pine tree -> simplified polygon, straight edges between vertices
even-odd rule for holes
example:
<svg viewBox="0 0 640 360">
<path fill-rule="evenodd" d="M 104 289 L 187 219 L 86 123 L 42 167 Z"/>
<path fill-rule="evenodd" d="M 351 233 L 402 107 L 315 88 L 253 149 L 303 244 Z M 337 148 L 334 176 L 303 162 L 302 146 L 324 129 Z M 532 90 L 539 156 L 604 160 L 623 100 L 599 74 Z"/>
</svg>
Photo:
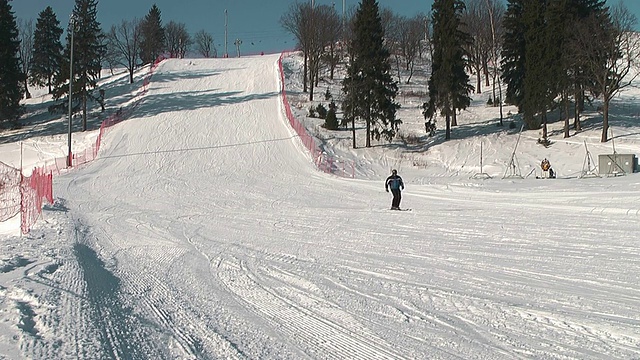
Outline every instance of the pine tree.
<svg viewBox="0 0 640 360">
<path fill-rule="evenodd" d="M 545 118 L 548 102 L 550 83 L 550 76 L 552 72 L 548 67 L 550 65 L 549 56 L 548 33 L 547 29 L 548 25 L 545 21 L 546 1 L 536 0 L 526 0 L 522 19 L 525 29 L 525 74 L 523 86 L 524 93 L 521 107 L 524 121 L 527 125 L 529 129 L 538 129 Z M 546 139 L 546 126 L 543 129 L 543 139 Z M 541 118 L 535 116 L 540 114 Z"/>
<path fill-rule="evenodd" d="M 24 93 L 24 82 L 25 76 L 22 72 L 20 64 L 18 31 L 16 19 L 8 0 L 0 0 L 0 122 L 10 121 L 13 122 L 17 121 L 23 112 L 20 102 Z"/>
<path fill-rule="evenodd" d="M 569 90 L 573 92 L 574 96 L 574 130 L 578 131 L 582 130 L 580 119 L 580 115 L 584 108 L 585 91 L 593 81 L 586 75 L 583 52 L 587 49 L 576 44 L 576 36 L 580 36 L 576 30 L 576 24 L 584 24 L 590 17 L 605 18 L 608 11 L 605 0 L 568 0 L 566 10 L 565 20 L 568 24 L 565 28 L 567 42 L 564 48 L 569 59 L 568 64 L 570 68 L 570 80 Z M 565 137 L 569 137 L 568 114 L 568 110 L 566 110 L 567 122 L 565 129 Z M 593 54 L 596 58 L 598 54 Z M 603 63 L 607 61 L 603 59 Z"/>
<path fill-rule="evenodd" d="M 446 125 L 445 139 L 451 139 L 451 126 L 455 124 L 455 114 L 457 109 L 464 109 L 470 105 L 470 93 L 474 90 L 469 81 L 469 77 L 466 72 L 468 55 L 466 51 L 471 40 L 470 35 L 462 30 L 462 13 L 466 4 L 461 0 L 435 0 L 432 9 L 433 39 L 433 54 L 431 75 L 428 82 L 429 101 L 423 104 L 423 114 L 426 118 L 433 119 L 438 111 L 445 117 Z"/>
<path fill-rule="evenodd" d="M 474 87 L 470 84 L 470 79 L 466 70 L 469 66 L 469 60 L 471 57 L 467 50 L 471 47 L 470 45 L 473 41 L 473 37 L 462 29 L 468 28 L 459 22 L 457 29 L 454 33 L 455 35 L 456 52 L 453 59 L 454 63 L 452 65 L 453 72 L 452 85 L 453 112 L 452 121 L 452 126 L 457 126 L 457 122 L 456 118 L 457 110 L 463 110 L 469 107 L 471 103 L 471 99 L 470 94 L 474 92 Z M 462 15 L 464 3 L 456 4 L 457 13 L 461 17 L 457 19 L 460 21 Z"/>
<path fill-rule="evenodd" d="M 355 119 L 364 119 L 366 126 L 366 147 L 371 147 L 371 138 L 378 140 L 382 137 L 389 141 L 394 138 L 397 128 L 401 121 L 396 118 L 396 111 L 401 106 L 394 101 L 398 90 L 397 84 L 391 76 L 390 53 L 383 43 L 384 35 L 377 0 L 362 0 L 356 13 L 354 21 L 354 36 L 351 43 L 351 56 L 347 69 L 347 75 L 342 83 L 345 96 L 343 108 L 345 118 L 352 121 L 354 137 L 352 146 L 356 147 L 355 136 Z"/>
<path fill-rule="evenodd" d="M 570 93 L 574 94 L 576 106 L 576 129 L 579 129 L 579 104 L 583 101 L 585 88 L 590 81 L 585 77 L 580 60 L 586 56 L 577 52 L 585 51 L 574 46 L 576 25 L 593 14 L 604 11 L 604 0 L 508 0 L 509 4 L 504 22 L 505 34 L 502 55 L 503 79 L 507 84 L 507 101 L 516 105 L 523 114 L 524 121 L 531 130 L 542 126 L 544 143 L 547 136 L 546 115 L 555 105 L 556 97 L 561 96 L 565 109 L 565 137 L 568 137 L 568 104 Z"/>
<path fill-rule="evenodd" d="M 339 127 L 339 123 L 336 114 L 336 104 L 332 101 L 329 105 L 329 109 L 325 117 L 325 122 L 323 126 L 325 128 L 329 130 L 337 130 Z"/>
<path fill-rule="evenodd" d="M 524 87 L 526 48 L 525 34 L 526 30 L 522 21 L 523 17 L 525 0 L 508 0 L 508 4 L 503 23 L 504 32 L 502 52 L 501 53 L 502 79 L 507 85 L 505 101 L 512 104 L 520 109 L 524 96 Z"/>
<path fill-rule="evenodd" d="M 63 31 L 57 18 L 51 7 L 48 7 L 39 14 L 34 34 L 34 44 L 30 79 L 31 85 L 48 86 L 48 92 L 52 93 L 53 78 L 60 73 L 62 58 L 62 54 L 63 48 L 60 39 Z"/>
<path fill-rule="evenodd" d="M 82 132 L 87 130 L 87 106 L 89 100 L 97 100 L 93 93 L 100 75 L 102 58 L 105 52 L 105 48 L 103 39 L 104 35 L 97 20 L 97 0 L 76 0 L 70 24 L 67 33 L 67 42 L 61 70 L 56 82 L 56 87 L 53 92 L 54 98 L 58 99 L 68 93 L 69 69 L 69 61 L 71 54 L 71 45 L 73 45 L 73 88 L 72 100 L 76 99 L 83 113 Z M 78 107 L 73 105 L 74 110 Z M 73 44 L 71 40 L 73 35 Z"/>
<path fill-rule="evenodd" d="M 142 33 L 142 37 L 140 47 L 140 58 L 144 64 L 152 63 L 165 51 L 165 42 L 166 42 L 164 29 L 162 25 L 161 12 L 158 7 L 154 4 L 141 23 Z"/>
<path fill-rule="evenodd" d="M 548 53 L 546 44 L 549 34 L 545 20 L 546 0 L 508 0 L 508 6 L 504 21 L 505 32 L 502 59 L 503 80 L 507 83 L 506 100 L 518 107 L 519 112 L 523 113 L 524 121 L 529 129 L 535 129 L 540 127 L 541 121 L 535 116 L 540 113 L 544 118 L 550 86 L 548 82 L 550 78 L 550 71 L 546 67 L 549 63 L 548 59 L 554 56 Z"/>
</svg>

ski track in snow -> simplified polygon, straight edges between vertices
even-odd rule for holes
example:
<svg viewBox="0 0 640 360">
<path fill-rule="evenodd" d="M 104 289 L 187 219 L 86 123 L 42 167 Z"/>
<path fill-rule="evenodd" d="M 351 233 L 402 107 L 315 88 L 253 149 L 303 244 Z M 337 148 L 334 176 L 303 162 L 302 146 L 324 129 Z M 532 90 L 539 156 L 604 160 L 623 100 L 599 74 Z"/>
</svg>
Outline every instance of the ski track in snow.
<svg viewBox="0 0 640 360">
<path fill-rule="evenodd" d="M 281 113 L 274 55 L 244 60 L 169 60 L 159 67 L 137 117 L 116 127 L 106 137 L 96 162 L 55 180 L 58 207 L 46 212 L 47 224 L 32 233 L 39 244 L 38 232 L 53 228 L 59 235 L 51 247 L 49 260 L 8 271 L 16 280 L 12 288 L 0 288 L 5 308 L 21 309 L 24 327 L 22 338 L 12 342 L 26 358 L 213 359 L 275 358 L 280 359 L 634 359 L 640 346 L 639 288 L 640 247 L 625 225 L 640 220 L 637 194 L 615 187 L 602 192 L 589 192 L 598 182 L 587 182 L 587 190 L 550 189 L 538 183 L 523 191 L 503 190 L 499 184 L 474 188 L 467 184 L 408 185 L 404 201 L 413 212 L 375 211 L 389 201 L 380 182 L 337 178 L 316 171 Z M 42 295 L 33 298 L 24 289 L 33 289 Z"/>
</svg>

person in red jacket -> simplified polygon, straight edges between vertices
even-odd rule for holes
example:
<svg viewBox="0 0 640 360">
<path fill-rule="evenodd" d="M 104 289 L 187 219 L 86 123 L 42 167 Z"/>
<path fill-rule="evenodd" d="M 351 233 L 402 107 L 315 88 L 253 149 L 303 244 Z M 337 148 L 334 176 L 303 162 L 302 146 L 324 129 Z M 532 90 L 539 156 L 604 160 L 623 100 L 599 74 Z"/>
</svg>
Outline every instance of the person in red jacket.
<svg viewBox="0 0 640 360">
<path fill-rule="evenodd" d="M 404 190 L 404 184 L 402 178 L 397 174 L 397 170 L 393 169 L 391 175 L 386 179 L 385 184 L 385 189 L 388 193 L 390 188 L 392 193 L 393 197 L 391 208 L 393 210 L 400 210 L 401 190 Z"/>
</svg>

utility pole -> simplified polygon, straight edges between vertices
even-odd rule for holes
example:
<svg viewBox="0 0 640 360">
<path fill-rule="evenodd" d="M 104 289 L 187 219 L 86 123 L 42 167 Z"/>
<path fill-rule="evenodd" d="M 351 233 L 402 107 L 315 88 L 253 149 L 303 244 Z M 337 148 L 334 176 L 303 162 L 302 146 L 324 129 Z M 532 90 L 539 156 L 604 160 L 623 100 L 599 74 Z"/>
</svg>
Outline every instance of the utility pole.
<svg viewBox="0 0 640 360">
<path fill-rule="evenodd" d="M 224 58 L 228 58 L 228 51 L 227 47 L 228 43 L 227 37 L 228 33 L 227 29 L 228 27 L 228 20 L 227 9 L 225 9 L 225 45 Z"/>
<path fill-rule="evenodd" d="M 237 53 L 237 57 L 240 57 L 240 45 L 242 42 L 240 39 L 236 39 L 234 42 L 235 46 L 236 44 Z"/>
<path fill-rule="evenodd" d="M 68 149 L 67 166 L 68 168 L 72 167 L 72 116 L 72 102 L 73 76 L 73 62 L 74 40 L 74 36 L 75 20 L 72 14 L 70 21 L 71 38 L 70 47 L 70 67 L 68 105 L 69 109 L 68 128 Z"/>
</svg>

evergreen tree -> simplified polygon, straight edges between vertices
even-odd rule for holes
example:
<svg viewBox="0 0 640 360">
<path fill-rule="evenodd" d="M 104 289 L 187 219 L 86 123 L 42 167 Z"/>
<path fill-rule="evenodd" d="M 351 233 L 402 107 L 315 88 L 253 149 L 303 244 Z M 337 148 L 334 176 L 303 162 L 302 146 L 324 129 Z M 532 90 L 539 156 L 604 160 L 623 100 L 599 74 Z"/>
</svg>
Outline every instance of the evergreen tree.
<svg viewBox="0 0 640 360">
<path fill-rule="evenodd" d="M 455 47 L 456 51 L 454 54 L 452 68 L 452 95 L 453 105 L 452 126 L 457 126 L 457 122 L 456 118 L 457 110 L 463 110 L 469 107 L 471 103 L 471 99 L 470 94 L 474 91 L 474 87 L 470 84 L 470 79 L 466 71 L 469 67 L 469 60 L 471 57 L 467 50 L 471 47 L 470 45 L 473 41 L 473 37 L 468 33 L 462 30 L 467 28 L 460 23 L 463 9 L 460 5 L 456 5 L 457 10 L 457 14 L 459 14 L 457 30 L 454 33 Z M 463 2 L 459 3 L 464 6 Z"/>
<path fill-rule="evenodd" d="M 48 86 L 48 92 L 52 93 L 53 78 L 60 73 L 62 58 L 62 54 L 63 48 L 60 40 L 63 30 L 52 8 L 49 6 L 39 14 L 34 34 L 34 42 L 30 79 L 31 85 Z"/>
<path fill-rule="evenodd" d="M 565 112 L 565 136 L 568 136 L 568 106 L 569 96 L 573 91 L 577 104 L 581 100 L 585 85 L 585 79 L 578 61 L 584 57 L 576 52 L 577 48 L 571 44 L 576 23 L 589 16 L 595 11 L 603 11 L 604 0 L 509 0 L 507 12 L 504 23 L 505 35 L 502 55 L 503 79 L 507 84 L 507 101 L 516 105 L 521 113 L 528 128 L 535 129 L 542 125 L 543 143 L 547 143 L 547 113 L 556 106 L 556 99 L 560 96 L 564 104 Z"/>
<path fill-rule="evenodd" d="M 329 130 L 337 130 L 339 127 L 339 123 L 336 114 L 336 106 L 334 102 L 332 101 L 329 105 L 329 109 L 325 117 L 325 122 L 323 126 L 325 128 Z"/>
<path fill-rule="evenodd" d="M 67 43 L 61 71 L 56 81 L 57 87 L 53 90 L 54 98 L 58 99 L 68 93 L 68 79 L 73 78 L 73 89 L 72 100 L 77 99 L 77 105 L 73 109 L 80 107 L 83 113 L 82 132 L 87 130 L 87 104 L 89 100 L 97 100 L 97 97 L 93 96 L 93 90 L 96 86 L 100 75 L 102 58 L 105 52 L 105 48 L 100 24 L 97 20 L 97 0 L 77 0 L 72 14 L 72 20 L 67 31 Z M 69 61 L 73 44 L 73 73 L 71 78 L 69 75 Z"/>
<path fill-rule="evenodd" d="M 142 35 L 140 46 L 140 58 L 144 64 L 152 63 L 165 51 L 165 32 L 162 25 L 161 12 L 158 7 L 154 4 L 141 23 Z"/>
<path fill-rule="evenodd" d="M 571 23 L 574 19 L 567 7 L 570 6 L 571 0 L 559 0 L 548 5 L 546 12 L 546 21 L 548 25 L 547 32 L 547 41 L 551 42 L 549 49 L 553 54 L 554 59 L 552 63 L 553 68 L 549 70 L 553 71 L 550 78 L 552 82 L 553 93 L 559 96 L 559 104 L 565 120 L 565 137 L 569 137 L 568 127 L 569 109 L 569 97 L 572 92 L 572 65 L 576 55 L 571 53 L 569 45 L 569 28 L 573 28 Z M 546 139 L 546 131 L 543 129 L 543 135 Z"/>
<path fill-rule="evenodd" d="M 0 0 L 0 122 L 10 121 L 12 122 L 17 121 L 21 115 L 23 110 L 20 103 L 25 90 L 24 85 L 25 74 L 23 74 L 20 66 L 19 49 L 20 43 L 18 37 L 18 31 L 16 19 L 8 0 Z"/>
<path fill-rule="evenodd" d="M 470 34 L 464 32 L 461 19 L 466 4 L 461 0 L 435 0 L 432 7 L 433 41 L 433 54 L 431 75 L 428 82 L 429 101 L 423 104 L 423 114 L 426 118 L 433 119 L 439 110 L 441 115 L 445 116 L 446 126 L 445 139 L 451 139 L 451 126 L 455 124 L 455 114 L 457 109 L 464 109 L 470 105 L 470 93 L 474 90 L 469 81 L 469 77 L 465 70 L 467 68 L 468 54 L 466 50 L 471 40 Z"/>
<path fill-rule="evenodd" d="M 586 89 L 591 85 L 592 79 L 586 75 L 586 68 L 584 52 L 589 50 L 577 44 L 576 37 L 581 36 L 580 31 L 576 31 L 576 24 L 584 24 L 589 18 L 594 17 L 604 19 L 608 11 L 605 0 L 569 0 L 565 9 L 566 13 L 565 20 L 567 24 L 565 27 L 567 43 L 564 47 L 568 59 L 567 63 L 569 67 L 569 91 L 573 92 L 574 100 L 574 123 L 573 128 L 577 131 L 581 131 L 580 113 L 584 108 L 584 102 Z M 565 112 L 566 116 L 565 137 L 569 137 L 568 108 Z M 587 58 L 599 57 L 597 53 L 595 54 L 587 55 Z M 607 61 L 602 58 L 603 65 Z"/>
<path fill-rule="evenodd" d="M 364 119 L 366 126 L 366 147 L 370 147 L 372 138 L 379 140 L 381 136 L 390 141 L 394 138 L 397 128 L 401 121 L 396 118 L 396 111 L 400 106 L 395 101 L 398 89 L 397 85 L 391 76 L 390 53 L 383 43 L 384 35 L 377 0 L 362 0 L 356 13 L 354 21 L 354 36 L 350 45 L 352 54 L 347 69 L 347 75 L 342 83 L 345 96 L 343 108 L 345 118 L 352 121 L 354 137 L 354 148 L 356 147 L 355 136 L 355 119 Z"/>
<path fill-rule="evenodd" d="M 523 87 L 524 92 L 521 107 L 523 118 L 529 129 L 538 129 L 543 122 L 548 106 L 549 90 L 551 86 L 550 55 L 550 46 L 546 42 L 548 38 L 547 24 L 545 20 L 546 1 L 536 0 L 525 0 L 523 16 L 522 21 L 526 29 L 525 34 L 525 73 Z M 546 139 L 546 126 L 543 129 L 543 139 Z M 537 115 L 541 116 L 539 119 Z"/>
<path fill-rule="evenodd" d="M 524 96 L 524 86 L 526 51 L 526 47 L 525 34 L 526 30 L 523 23 L 524 3 L 527 0 L 508 0 L 507 10 L 503 22 L 504 35 L 503 36 L 503 45 L 501 55 L 502 79 L 507 85 L 505 101 L 516 106 L 520 109 Z"/>
<path fill-rule="evenodd" d="M 550 32 L 545 18 L 547 6 L 547 0 L 508 0 L 508 5 L 504 23 L 505 34 L 502 55 L 503 80 L 507 83 L 506 100 L 515 105 L 523 115 L 525 123 L 529 129 L 539 128 L 542 121 L 535 115 L 540 115 L 545 119 L 551 89 L 555 88 L 555 80 L 551 79 L 554 67 L 551 60 L 556 52 L 546 42 L 550 40 Z"/>
</svg>

